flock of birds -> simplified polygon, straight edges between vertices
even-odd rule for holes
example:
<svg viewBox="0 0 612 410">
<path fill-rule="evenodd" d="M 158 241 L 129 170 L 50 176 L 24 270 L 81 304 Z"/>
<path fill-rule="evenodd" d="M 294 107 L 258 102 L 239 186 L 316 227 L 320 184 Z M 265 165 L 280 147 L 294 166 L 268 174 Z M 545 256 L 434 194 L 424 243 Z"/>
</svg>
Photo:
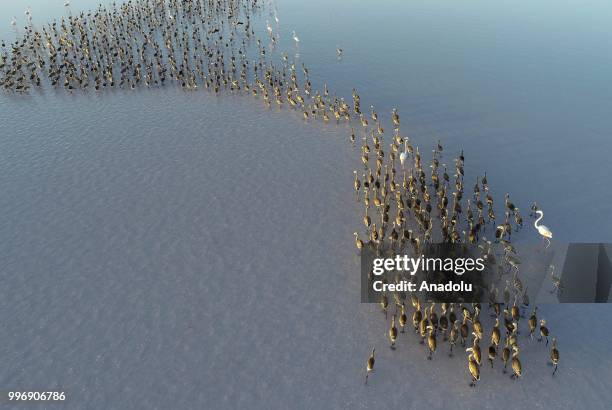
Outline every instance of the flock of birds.
<svg viewBox="0 0 612 410">
<path fill-rule="evenodd" d="M 399 335 L 409 326 L 406 302 L 409 296 L 412 308 L 412 325 L 419 341 L 427 347 L 427 357 L 431 360 L 438 348 L 438 338 L 448 343 L 452 357 L 454 347 L 459 341 L 467 353 L 467 366 L 473 387 L 479 379 L 483 355 L 480 344 L 487 336 L 490 341 L 486 354 L 492 368 L 498 357 L 503 363 L 504 374 L 510 361 L 512 370 L 512 379 L 519 379 L 523 374 L 523 367 L 520 359 L 519 324 L 529 303 L 528 293 L 520 278 L 519 271 L 520 260 L 512 243 L 512 233 L 523 228 L 523 219 L 519 209 L 506 192 L 503 207 L 503 219 L 496 214 L 493 197 L 486 174 L 476 178 L 470 194 L 465 192 L 464 154 L 462 150 L 452 161 L 452 170 L 442 162 L 444 148 L 439 140 L 433 149 L 430 164 L 426 164 L 421 152 L 400 129 L 400 116 L 395 108 L 391 114 L 393 130 L 387 152 L 384 141 L 385 133 L 379 116 L 373 106 L 365 116 L 361 109 L 359 95 L 354 91 L 352 111 L 359 120 L 360 126 L 362 171 L 353 170 L 356 200 L 364 205 L 363 219 L 364 239 L 354 231 L 355 245 L 362 252 L 366 246 L 378 254 L 408 252 L 417 257 L 424 252 L 424 246 L 429 243 L 469 244 L 478 249 L 482 257 L 491 261 L 501 259 L 502 272 L 512 273 L 512 279 L 507 281 L 503 294 L 503 302 L 498 300 L 499 290 L 494 286 L 489 289 L 489 312 L 495 323 L 487 335 L 480 319 L 482 308 L 480 303 L 436 303 L 422 300 L 415 293 L 403 292 L 382 293 L 380 305 L 387 321 L 390 304 L 395 307 L 387 333 L 391 348 L 395 350 Z M 538 319 L 536 306 L 527 320 L 528 340 L 532 339 L 539 326 L 540 341 L 545 339 L 548 347 L 549 329 L 544 319 Z M 545 242 L 542 252 L 551 245 L 552 231 L 540 222 L 544 214 L 535 202 L 531 207 L 530 217 L 537 217 L 533 226 Z M 553 337 L 549 363 L 554 366 L 553 376 L 557 370 L 559 355 L 556 338 Z M 375 362 L 375 348 L 366 362 L 366 384 Z M 555 288 L 560 289 L 560 279 L 554 275 L 554 266 L 550 265 L 550 273 Z M 496 240 L 490 241 L 484 236 L 488 227 Z M 398 273 L 395 282 L 410 279 Z M 350 140 L 355 145 L 357 138 L 352 128 Z"/>
<path fill-rule="evenodd" d="M 364 204 L 363 222 L 367 238 L 364 242 L 355 231 L 355 245 L 360 249 L 366 247 L 404 249 L 410 246 L 416 253 L 428 241 L 476 244 L 488 255 L 496 245 L 502 247 L 506 263 L 513 264 L 515 250 L 511 243 L 512 232 L 523 227 L 522 215 L 506 193 L 503 215 L 496 214 L 486 175 L 476 179 L 471 196 L 464 194 L 464 153 L 459 153 L 450 168 L 442 162 L 443 148 L 439 141 L 434 148 L 431 164 L 425 165 L 421 152 L 400 129 L 400 118 L 396 108 L 391 112 L 392 132 L 386 135 L 381 119 L 372 105 L 367 113 L 362 112 L 360 95 L 354 89 L 351 102 L 331 92 L 325 83 L 321 92 L 313 89 L 308 68 L 284 52 L 275 53 L 281 34 L 276 9 L 271 12 L 275 28 L 267 20 L 263 38 L 256 36 L 256 14 L 265 8 L 259 0 L 130 0 L 121 4 L 101 5 L 93 11 L 72 14 L 38 28 L 33 22 L 30 8 L 26 12 L 26 26 L 19 32 L 15 17 L 11 22 L 17 32 L 17 40 L 0 46 L 0 86 L 6 93 L 24 93 L 45 87 L 73 92 L 90 89 L 99 91 L 118 88 L 157 87 L 175 84 L 187 90 L 202 88 L 215 92 L 246 93 L 262 100 L 266 106 L 289 106 L 307 120 L 337 121 L 350 127 L 350 142 L 356 147 L 359 138 L 363 172 L 354 171 L 354 187 L 358 201 Z M 482 356 L 480 345 L 486 335 L 480 319 L 481 304 L 442 304 L 438 306 L 412 296 L 412 325 L 422 344 L 426 341 L 430 360 L 438 350 L 438 338 L 448 341 L 451 350 L 460 341 L 466 347 L 468 368 L 474 384 L 479 379 Z M 519 341 L 520 310 L 516 300 L 521 296 L 524 302 L 526 293 L 515 273 L 512 289 L 504 290 L 505 303 L 492 302 L 490 306 L 495 318 L 487 354 L 491 367 L 499 356 L 506 366 L 510 360 L 514 378 L 522 377 Z M 395 306 L 388 332 L 391 347 L 395 347 L 408 322 L 404 298 L 394 293 Z M 539 216 L 534 225 L 540 235 L 550 243 L 552 231 L 539 223 L 544 213 L 534 204 L 531 211 Z M 533 337 L 538 325 L 537 310 L 527 319 L 529 337 Z M 556 371 L 560 355 L 553 339 L 550 357 Z M 366 381 L 375 364 L 374 348 L 366 364 Z M 539 320 L 539 334 L 548 341 L 549 331 L 544 320 Z M 385 294 L 380 303 L 386 318 L 390 300 Z M 483 235 L 488 226 L 493 228 L 494 244 Z M 293 30 L 290 37 L 294 47 L 299 49 L 300 39 Z M 337 46 L 336 53 L 340 60 L 345 50 Z"/>
<path fill-rule="evenodd" d="M 426 302 L 414 293 L 409 294 L 412 310 L 411 322 L 409 322 L 406 306 L 407 292 L 382 293 L 380 305 L 387 321 L 391 298 L 394 310 L 387 334 L 391 348 L 395 350 L 399 335 L 411 324 L 420 344 L 426 345 L 427 358 L 431 360 L 438 349 L 438 339 L 448 342 L 449 356 L 453 357 L 453 348 L 459 341 L 467 353 L 467 366 L 473 387 L 479 379 L 483 355 L 480 344 L 486 337 L 490 342 L 485 353 L 492 369 L 496 360 L 501 359 L 504 374 L 510 361 L 512 371 L 511 379 L 519 379 L 523 374 L 523 366 L 520 359 L 519 324 L 529 303 L 528 293 L 519 276 L 517 252 L 511 241 L 512 232 L 522 229 L 523 221 L 519 209 L 510 200 L 509 194 L 505 195 L 503 224 L 496 224 L 494 202 L 486 176 L 476 178 L 471 197 L 464 201 L 464 155 L 462 151 L 453 161 L 455 170 L 451 179 L 446 165 L 441 163 L 443 148 L 439 141 L 434 149 L 431 164 L 425 168 L 418 147 L 413 147 L 408 137 L 401 137 L 399 116 L 396 111 L 391 112 L 395 130 L 388 156 L 383 150 L 381 126 L 376 112 L 371 106 L 370 118 L 376 123 L 377 134 L 373 131 L 362 137 L 361 153 L 364 170 L 360 179 L 354 170 L 354 187 L 358 201 L 363 200 L 364 208 L 363 224 L 369 241 L 364 242 L 355 231 L 355 245 L 361 251 L 367 245 L 377 252 L 388 251 L 399 252 L 407 249 L 420 256 L 425 244 L 435 242 L 475 244 L 485 259 L 495 259 L 495 248 L 500 247 L 502 267 L 507 267 L 512 276 L 503 292 L 503 302 L 498 300 L 498 289 L 491 287 L 488 308 L 495 323 L 487 335 L 480 319 L 482 308 L 481 303 L 442 303 Z M 539 341 L 545 339 L 548 347 L 549 329 L 544 319 L 538 319 L 536 306 L 527 320 L 527 340 L 532 340 L 539 326 Z M 531 216 L 538 216 L 533 225 L 549 247 L 552 231 L 539 223 L 544 215 L 535 202 L 531 208 Z M 554 367 L 553 376 L 557 370 L 559 355 L 556 338 L 552 338 L 550 362 Z M 375 348 L 367 359 L 365 383 L 374 368 Z M 355 112 L 360 116 L 365 131 L 368 125 L 360 112 L 358 96 L 354 102 Z M 493 229 L 496 243 L 487 240 L 484 234 L 489 224 Z M 555 288 L 560 289 L 560 279 L 554 275 L 554 266 L 550 265 L 550 273 Z M 396 281 L 408 279 L 399 274 Z M 369 136 L 375 150 L 370 147 Z"/>
</svg>

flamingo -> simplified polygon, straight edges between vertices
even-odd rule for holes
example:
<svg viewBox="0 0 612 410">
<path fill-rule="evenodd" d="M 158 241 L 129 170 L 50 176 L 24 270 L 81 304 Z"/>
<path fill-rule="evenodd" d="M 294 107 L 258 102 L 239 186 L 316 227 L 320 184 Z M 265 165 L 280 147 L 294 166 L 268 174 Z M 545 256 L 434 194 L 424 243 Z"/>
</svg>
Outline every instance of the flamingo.
<svg viewBox="0 0 612 410">
<path fill-rule="evenodd" d="M 539 216 L 534 223 L 534 227 L 537 229 L 539 234 L 548 242 L 546 248 L 550 247 L 551 242 L 550 240 L 553 236 L 552 232 L 547 226 L 543 225 L 538 225 L 538 222 L 542 219 L 544 215 L 543 211 L 537 209 L 536 214 L 539 215 Z"/>
</svg>

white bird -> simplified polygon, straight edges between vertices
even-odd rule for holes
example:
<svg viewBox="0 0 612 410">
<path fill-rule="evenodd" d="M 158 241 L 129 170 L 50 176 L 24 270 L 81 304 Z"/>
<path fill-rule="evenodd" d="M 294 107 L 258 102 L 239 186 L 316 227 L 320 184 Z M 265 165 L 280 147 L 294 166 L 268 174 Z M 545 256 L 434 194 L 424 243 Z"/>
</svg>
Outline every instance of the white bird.
<svg viewBox="0 0 612 410">
<path fill-rule="evenodd" d="M 294 42 L 295 40 L 296 46 L 299 44 L 300 40 L 297 36 L 295 32 L 296 31 L 292 31 L 292 35 Z"/>
<path fill-rule="evenodd" d="M 274 18 L 277 25 L 279 24 L 279 20 L 276 10 L 274 12 Z"/>
<path fill-rule="evenodd" d="M 266 28 L 270 36 L 271 34 L 272 36 L 272 27 L 270 25 L 268 20 L 266 20 Z"/>
<path fill-rule="evenodd" d="M 69 0 L 65 0 L 64 2 L 64 6 L 67 7 L 71 6 L 70 5 L 70 1 Z"/>
<path fill-rule="evenodd" d="M 408 155 L 407 150 L 407 140 L 405 140 L 405 150 L 401 153 L 400 154 L 400 162 L 403 169 L 405 161 L 406 160 Z"/>
<path fill-rule="evenodd" d="M 402 167 L 404 167 L 404 164 L 407 157 L 407 152 L 405 151 L 401 153 L 400 154 L 400 162 Z"/>
<path fill-rule="evenodd" d="M 10 26 L 16 26 L 17 24 L 16 16 L 15 18 L 14 16 L 11 20 L 10 24 L 12 25 Z"/>
<path fill-rule="evenodd" d="M 544 225 L 538 225 L 538 222 L 542 219 L 544 215 L 543 211 L 539 210 L 535 211 L 539 216 L 534 223 L 534 227 L 538 230 L 538 232 L 543 238 L 547 240 L 548 243 L 546 247 L 548 248 L 549 247 L 551 243 L 550 239 L 551 239 L 553 235 L 551 230 L 547 227 Z"/>
</svg>

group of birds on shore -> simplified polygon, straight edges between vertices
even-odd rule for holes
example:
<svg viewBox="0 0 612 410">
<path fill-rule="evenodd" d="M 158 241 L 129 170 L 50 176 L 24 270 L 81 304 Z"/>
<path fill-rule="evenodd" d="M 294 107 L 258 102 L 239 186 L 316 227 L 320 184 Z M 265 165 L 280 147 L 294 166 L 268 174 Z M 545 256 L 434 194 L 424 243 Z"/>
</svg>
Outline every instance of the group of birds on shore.
<svg viewBox="0 0 612 410">
<path fill-rule="evenodd" d="M 443 162 L 444 149 L 440 141 L 435 145 L 429 166 L 417 146 L 400 130 L 400 116 L 395 108 L 391 113 L 392 133 L 386 134 L 382 119 L 373 106 L 363 113 L 360 94 L 353 89 L 352 101 L 336 95 L 324 83 L 320 92 L 313 87 L 308 67 L 274 48 L 280 37 L 278 13 L 273 9 L 274 29 L 267 20 L 259 38 L 256 15 L 265 7 L 257 0 L 130 0 L 125 3 L 99 7 L 91 11 L 74 14 L 40 27 L 33 25 L 30 9 L 26 10 L 27 24 L 16 40 L 8 45 L 3 41 L 0 48 L 0 87 L 7 93 L 25 93 L 33 89 L 95 90 L 100 91 L 117 88 L 158 87 L 175 84 L 186 90 L 204 89 L 216 93 L 225 92 L 249 94 L 263 101 L 266 106 L 290 107 L 306 120 L 336 121 L 350 128 L 349 140 L 354 147 L 359 146 L 363 171 L 354 170 L 354 187 L 357 199 L 364 207 L 365 242 L 355 231 L 355 245 L 360 249 L 369 246 L 379 250 L 388 247 L 399 251 L 410 247 L 416 254 L 426 242 L 473 243 L 488 254 L 498 245 L 503 249 L 504 259 L 511 266 L 515 252 L 511 242 L 512 234 L 523 227 L 523 216 L 506 193 L 503 214 L 496 213 L 486 174 L 476 179 L 471 196 L 464 193 L 464 152 L 460 153 L 449 166 Z M 460 338 L 468 353 L 468 367 L 474 383 L 480 378 L 481 353 L 479 344 L 484 337 L 479 304 L 445 304 L 424 306 L 429 302 L 412 298 L 412 323 L 423 344 L 427 341 L 429 359 L 437 352 L 437 337 L 448 340 L 451 350 Z M 501 357 L 505 365 L 511 360 L 514 377 L 522 377 L 518 334 L 521 315 L 516 300 L 526 294 L 516 274 L 513 286 L 514 304 L 491 302 L 495 317 L 488 354 L 492 366 L 496 357 Z M 387 334 L 393 348 L 398 341 L 398 326 L 402 334 L 407 323 L 405 301 L 394 293 L 395 311 Z M 539 223 L 544 213 L 534 204 L 531 211 L 539 216 L 534 225 L 542 237 L 550 240 L 552 232 Z M 527 321 L 531 337 L 538 324 L 535 309 Z M 375 349 L 367 360 L 366 379 L 374 367 Z M 559 355 L 554 338 L 551 359 L 556 371 Z M 386 317 L 390 308 L 387 295 L 380 301 Z M 548 340 L 548 327 L 540 320 L 540 335 Z M 290 37 L 297 49 L 301 41 L 293 30 Z M 488 241 L 484 235 L 489 226 L 495 243 Z M 505 338 L 501 341 L 500 319 L 504 320 Z M 337 47 L 336 52 L 340 59 L 344 49 Z M 462 320 L 458 319 L 455 312 L 461 312 Z"/>
</svg>

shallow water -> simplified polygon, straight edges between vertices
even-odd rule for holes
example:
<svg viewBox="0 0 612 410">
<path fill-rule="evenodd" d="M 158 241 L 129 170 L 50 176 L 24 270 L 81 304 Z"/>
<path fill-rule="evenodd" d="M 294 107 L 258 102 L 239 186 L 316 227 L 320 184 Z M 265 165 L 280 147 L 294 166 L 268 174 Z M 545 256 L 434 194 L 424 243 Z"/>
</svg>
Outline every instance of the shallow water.
<svg viewBox="0 0 612 410">
<path fill-rule="evenodd" d="M 309 66 L 315 83 L 329 82 L 332 89 L 349 99 L 353 86 L 361 93 L 364 107 L 374 104 L 379 112 L 389 113 L 392 107 L 399 107 L 404 130 L 424 148 L 440 138 L 450 153 L 465 149 L 468 168 L 478 173 L 486 172 L 496 190 L 510 192 L 515 203 L 525 211 L 536 200 L 546 212 L 545 222 L 561 241 L 612 242 L 612 220 L 609 216 L 609 185 L 612 118 L 612 83 L 608 80 L 612 67 L 612 26 L 608 24 L 612 15 L 612 3 L 601 1 L 588 3 L 543 1 L 535 3 L 521 0 L 507 5 L 492 4 L 483 0 L 465 4 L 448 1 L 388 1 L 372 6 L 371 2 L 342 0 L 302 2 L 288 0 L 275 2 L 280 20 L 281 42 L 278 48 L 296 54 Z M 27 1 L 4 4 L 0 8 L 0 37 L 11 38 L 10 16 L 17 15 L 21 24 L 26 3 L 32 6 L 35 22 L 46 21 L 49 16 L 59 16 L 64 11 L 63 2 Z M 71 1 L 71 12 L 97 5 L 97 1 Z M 301 40 L 298 50 L 289 36 L 294 29 Z M 338 45 L 344 49 L 343 58 L 338 62 L 335 50 Z M 10 107 L 3 105 L 2 110 L 10 117 Z"/>
<path fill-rule="evenodd" d="M 469 390 L 462 355 L 446 360 L 444 350 L 429 364 L 414 335 L 402 335 L 396 353 L 386 348 L 385 325 L 378 307 L 360 304 L 359 258 L 353 248 L 351 235 L 359 205 L 354 202 L 350 170 L 356 159 L 344 133 L 334 127 L 302 123 L 297 114 L 263 110 L 260 102 L 249 98 L 215 96 L 169 89 L 98 95 L 52 93 L 11 102 L 15 131 L 3 137 L 0 209 L 2 214 L 0 258 L 2 262 L 0 349 L 0 385 L 6 390 L 66 390 L 70 408 L 191 408 L 208 404 L 218 408 L 310 408 L 315 407 L 368 408 L 384 400 L 389 406 L 446 408 L 458 400 L 471 407 L 504 406 L 503 393 L 520 389 L 522 406 L 545 402 L 559 408 L 574 408 L 588 398 L 591 408 L 604 408 L 611 398 L 606 384 L 612 374 L 605 360 L 609 328 L 590 325 L 593 320 L 609 320 L 612 310 L 583 305 L 541 308 L 560 341 L 565 365 L 556 379 L 549 379 L 545 347 L 538 343 L 524 351 L 525 382 L 514 388 L 499 371 L 484 370 L 478 395 Z M 363 384 L 363 364 L 371 346 L 377 346 L 377 367 L 366 389 Z M 415 398 L 414 391 L 427 391 L 434 381 L 449 394 Z M 581 344 L 585 333 L 590 334 L 588 349 Z M 564 320 L 581 324 L 567 328 Z"/>
<path fill-rule="evenodd" d="M 467 168 L 479 173 L 486 171 L 495 190 L 510 192 L 516 204 L 525 211 L 536 200 L 546 212 L 545 222 L 562 241 L 612 241 L 612 220 L 609 216 L 611 196 L 609 186 L 612 119 L 612 83 L 608 80 L 612 67 L 612 56 L 608 51 L 612 45 L 612 3 L 599 1 L 586 6 L 578 2 L 539 2 L 519 1 L 504 5 L 482 1 L 463 3 L 448 1 L 397 1 L 378 2 L 374 8 L 370 2 L 352 1 L 280 3 L 280 15 L 285 17 L 285 27 L 294 28 L 301 38 L 300 54 L 320 78 L 333 78 L 334 86 L 348 95 L 351 87 L 358 87 L 367 108 L 370 100 L 380 112 L 390 112 L 392 107 L 399 107 L 403 128 L 423 147 L 440 138 L 451 153 L 465 149 Z M 336 43 L 345 49 L 342 61 L 334 61 Z"/>
<path fill-rule="evenodd" d="M 477 395 L 468 389 L 464 357 L 424 366 L 425 355 L 418 344 L 402 342 L 394 354 L 385 346 L 385 325 L 376 306 L 359 305 L 359 262 L 350 236 L 359 224 L 360 207 L 353 201 L 352 170 L 360 164 L 343 128 L 304 123 L 296 113 L 264 109 L 261 102 L 248 97 L 215 97 L 205 93 L 168 89 L 67 94 L 49 90 L 29 96 L 0 96 L 0 237 L 0 318 L 0 389 L 66 389 L 72 408 L 189 408 L 211 402 L 218 407 L 367 407 L 384 401 L 390 407 L 448 407 L 459 399 L 468 407 L 503 406 L 506 394 L 518 391 L 516 403 L 524 407 L 535 405 L 574 409 L 590 399 L 591 408 L 603 408 L 612 399 L 605 383 L 612 377 L 606 358 L 609 329 L 592 325 L 610 320 L 610 306 L 559 306 L 542 308 L 559 340 L 564 364 L 557 379 L 549 379 L 544 346 L 525 349 L 526 379 L 516 387 L 487 369 Z M 610 241 L 609 195 L 607 188 L 610 117 L 609 53 L 610 27 L 604 24 L 612 6 L 602 4 L 585 10 L 568 4 L 515 2 L 503 9 L 481 2 L 458 5 L 452 2 L 386 2 L 373 9 L 370 2 L 280 2 L 278 6 L 283 34 L 295 29 L 301 39 L 300 56 L 315 78 L 348 97 L 353 86 L 359 88 L 365 109 L 372 102 L 380 112 L 398 106 L 404 130 L 423 147 L 441 137 L 448 157 L 464 147 L 468 173 L 485 171 L 498 195 L 507 190 L 524 212 L 534 199 L 546 210 L 546 223 L 561 240 Z M 36 20 L 63 13 L 62 1 L 52 2 L 31 2 Z M 378 348 L 377 368 L 366 390 L 362 385 L 363 366 L 372 345 Z M 23 16 L 23 4 L 0 5 L 0 21 Z M 449 395 L 427 394 L 417 400 L 414 391 L 428 391 L 433 382 Z M 335 56 L 337 44 L 345 50 L 341 62 Z M 11 34 L 8 24 L 0 28 L 2 39 Z"/>
</svg>

